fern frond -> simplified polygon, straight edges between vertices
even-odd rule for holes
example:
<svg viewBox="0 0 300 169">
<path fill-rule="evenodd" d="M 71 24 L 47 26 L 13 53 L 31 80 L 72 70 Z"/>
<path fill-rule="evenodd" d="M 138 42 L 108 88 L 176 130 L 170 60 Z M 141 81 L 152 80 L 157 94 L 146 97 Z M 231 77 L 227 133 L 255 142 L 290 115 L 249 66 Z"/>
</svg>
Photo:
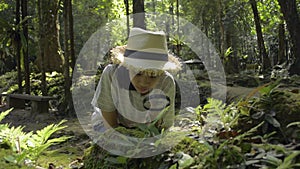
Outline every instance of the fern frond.
<svg viewBox="0 0 300 169">
<path fill-rule="evenodd" d="M 0 122 L 14 109 L 12 108 L 10 109 L 9 109 L 5 111 L 0 113 Z"/>
</svg>

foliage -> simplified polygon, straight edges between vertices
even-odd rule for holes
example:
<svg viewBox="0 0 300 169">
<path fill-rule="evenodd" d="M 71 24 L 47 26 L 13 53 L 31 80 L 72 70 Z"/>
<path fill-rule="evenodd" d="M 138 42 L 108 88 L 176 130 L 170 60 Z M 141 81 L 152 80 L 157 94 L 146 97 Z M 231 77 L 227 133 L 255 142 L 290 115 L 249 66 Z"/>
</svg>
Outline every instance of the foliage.
<svg viewBox="0 0 300 169">
<path fill-rule="evenodd" d="M 158 123 L 159 123 L 159 122 L 164 116 L 168 111 L 170 107 L 169 106 L 165 108 L 157 115 L 157 116 L 149 125 L 141 124 L 138 125 L 138 128 L 145 133 L 147 134 L 144 136 L 154 136 L 159 134 L 163 132 L 164 128 L 161 128 Z"/>
<path fill-rule="evenodd" d="M 15 90 L 17 90 L 17 83 L 16 85 L 17 79 L 17 72 L 15 71 L 10 71 L 12 72 L 8 72 L 1 76 L 0 77 L 0 86 L 1 90 L 0 91 L 1 93 L 5 92 L 10 93 Z"/>
<path fill-rule="evenodd" d="M 285 142 L 286 143 L 296 138 L 293 135 L 296 125 L 295 127 L 289 128 L 289 124 L 295 122 L 295 120 L 300 120 L 298 114 L 300 106 L 300 102 L 299 97 L 297 99 L 297 94 L 294 94 L 288 91 L 285 91 L 281 89 L 278 89 L 280 85 L 280 78 L 279 80 L 257 88 L 254 92 L 249 95 L 253 95 L 257 92 L 260 92 L 260 97 L 256 97 L 251 99 L 249 97 L 247 100 L 240 103 L 240 106 L 242 106 L 244 116 L 239 119 L 239 123 L 248 125 L 239 126 L 242 130 L 251 128 L 261 122 L 265 122 L 264 123 L 260 131 L 259 130 L 260 134 L 264 134 L 274 132 L 276 132 L 276 136 L 273 141 Z"/>
<path fill-rule="evenodd" d="M 246 155 L 251 158 L 253 158 L 246 161 L 246 165 L 258 168 L 278 168 L 282 169 L 287 168 L 296 168 L 300 166 L 300 163 L 298 162 L 299 158 L 300 151 L 294 150 L 293 151 L 294 147 L 287 145 L 275 145 L 269 144 L 265 143 L 267 144 L 252 144 L 252 152 L 247 154 Z"/>
<path fill-rule="evenodd" d="M 50 73 L 46 73 L 46 78 L 48 95 L 53 96 L 58 96 L 60 100 L 62 99 L 63 95 L 64 77 L 62 73 L 54 72 Z M 31 94 L 36 95 L 40 95 L 42 94 L 41 89 L 41 73 L 33 73 L 30 75 L 31 87 Z"/>
<path fill-rule="evenodd" d="M 208 98 L 207 101 L 208 103 L 203 106 L 199 106 L 195 109 L 196 113 L 198 116 L 198 120 L 204 122 L 204 121 L 208 121 L 212 124 L 219 127 L 215 127 L 215 129 L 219 130 L 223 129 L 227 130 L 231 130 L 231 127 L 236 123 L 239 116 L 237 108 L 235 108 L 233 102 L 231 105 L 227 105 L 221 101 L 212 98 Z"/>
<path fill-rule="evenodd" d="M 89 152 L 85 154 L 85 163 L 89 166 L 94 165 L 92 168 L 103 166 L 115 168 L 159 168 L 165 169 L 182 168 L 256 168 L 295 168 L 299 167 L 300 153 L 299 144 L 300 120 L 296 113 L 295 119 L 292 113 L 300 111 L 300 100 L 296 100 L 292 97 L 285 98 L 288 93 L 283 93 L 277 94 L 280 81 L 276 81 L 257 88 L 245 98 L 236 103 L 226 104 L 219 100 L 208 98 L 208 103 L 202 106 L 198 106 L 194 111 L 197 116 L 196 122 L 189 126 L 190 131 L 188 135 L 181 136 L 181 141 L 169 151 L 159 155 L 148 158 L 139 159 L 110 155 L 98 145 L 95 145 L 89 149 Z M 115 129 L 121 133 L 128 134 L 133 137 L 142 138 L 150 133 L 145 130 L 126 129 L 122 127 Z M 292 115 L 293 121 L 284 118 L 277 118 L 278 114 L 282 111 L 281 107 L 285 107 L 285 111 L 288 105 L 291 112 L 286 114 Z M 283 135 L 278 128 L 284 128 L 283 132 L 294 131 L 289 135 L 285 134 L 286 139 L 282 139 Z M 164 144 L 170 144 L 172 140 L 165 140 Z M 271 108 L 274 108 L 276 115 L 272 115 Z M 261 92 L 259 97 L 254 96 L 256 92 Z M 267 124 L 269 129 L 265 130 Z M 174 140 L 176 137 L 170 136 Z M 275 130 L 271 130 L 272 126 Z"/>
<path fill-rule="evenodd" d="M 35 135 L 32 131 L 28 133 L 23 131 L 24 126 L 11 127 L 7 124 L 0 124 L 0 144 L 5 145 L 11 149 L 13 153 L 6 156 L 5 160 L 14 164 L 21 165 L 35 165 L 35 164 L 41 155 L 43 153 L 51 146 L 58 144 L 65 141 L 71 137 L 67 136 L 63 136 L 55 138 L 50 138 L 54 133 L 63 129 L 68 126 L 62 126 L 63 123 L 67 121 L 63 120 L 57 124 L 53 124 L 49 125 L 42 129 L 37 131 L 36 131 Z M 4 112 L 0 114 L 0 119 L 2 119 L 13 109 L 11 109 Z"/>
<path fill-rule="evenodd" d="M 50 73 L 46 73 L 46 78 L 48 95 L 50 96 L 54 96 L 58 98 L 58 103 L 54 103 L 56 104 L 51 106 L 55 106 L 55 107 L 60 105 L 63 99 L 64 93 L 63 85 L 64 83 L 64 77 L 62 73 L 54 72 Z M 16 83 L 17 79 L 17 72 L 15 71 L 10 71 L 12 72 L 8 72 L 4 75 L 0 76 L 0 88 L 1 88 L 0 92 L 3 93 L 13 93 L 17 92 L 18 86 Z M 41 73 L 36 73 L 34 72 L 30 74 L 31 91 L 30 89 L 32 95 L 42 95 L 41 88 Z M 53 103 L 57 101 L 52 101 L 49 103 Z M 23 80 L 23 84 L 24 86 L 24 82 Z"/>
<path fill-rule="evenodd" d="M 76 0 L 73 2 L 74 24 L 74 30 L 78 30 L 75 33 L 75 49 L 77 54 L 79 53 L 82 48 L 84 44 L 94 32 L 95 32 L 100 28 L 109 22 L 119 17 L 124 17 L 125 12 L 124 11 L 125 9 L 120 6 L 123 3 L 120 3 L 115 0 L 111 1 L 103 0 L 97 0 L 93 1 L 85 0 Z M 119 35 L 118 39 L 124 38 L 126 38 L 121 36 L 123 35 Z M 88 21 L 86 22 L 81 22 L 83 21 Z M 102 42 L 105 43 L 107 42 Z"/>
</svg>

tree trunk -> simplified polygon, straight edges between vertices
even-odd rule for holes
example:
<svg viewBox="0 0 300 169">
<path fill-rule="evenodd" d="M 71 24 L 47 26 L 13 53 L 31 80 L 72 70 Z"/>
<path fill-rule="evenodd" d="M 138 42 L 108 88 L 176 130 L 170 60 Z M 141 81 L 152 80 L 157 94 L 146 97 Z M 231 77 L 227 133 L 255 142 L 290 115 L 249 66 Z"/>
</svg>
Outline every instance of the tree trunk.
<svg viewBox="0 0 300 169">
<path fill-rule="evenodd" d="M 145 0 L 133 0 L 133 26 L 135 27 L 139 27 L 145 29 L 146 29 L 145 18 L 144 1 Z"/>
<path fill-rule="evenodd" d="M 21 45 L 20 30 L 18 29 L 16 29 L 14 40 L 16 48 L 15 47 L 16 51 L 15 50 L 16 54 L 17 64 L 18 80 L 18 93 L 22 93 L 23 90 L 22 85 L 22 79 L 21 62 Z M 19 25 L 20 21 L 20 0 L 16 0 L 16 25 Z"/>
<path fill-rule="evenodd" d="M 249 1 L 251 5 L 254 17 L 255 24 L 256 28 L 257 38 L 258 45 L 259 55 L 261 59 L 262 65 L 263 70 L 267 70 L 266 69 L 271 67 L 271 63 L 266 51 L 265 44 L 264 46 L 264 41 L 262 32 L 262 28 L 261 27 L 259 14 L 258 12 L 256 0 L 249 0 Z"/>
<path fill-rule="evenodd" d="M 176 19 L 177 23 L 177 33 L 178 37 L 181 37 L 180 32 L 180 27 L 179 18 L 180 20 L 179 15 L 179 0 L 176 0 L 176 11 L 177 21 Z M 176 53 L 179 58 L 180 56 L 181 44 L 180 40 L 178 40 L 176 46 Z"/>
<path fill-rule="evenodd" d="M 44 57 L 44 68 L 46 72 L 50 72 L 55 71 L 62 72 L 63 58 L 59 41 L 58 20 L 58 12 L 60 1 L 61 0 L 39 0 L 41 4 L 40 8 L 42 17 L 40 22 L 43 22 L 39 25 L 41 25 L 43 29 L 43 33 L 44 43 L 41 49 L 42 51 L 43 49 Z M 37 57 L 37 63 L 40 69 L 41 67 L 41 57 Z"/>
<path fill-rule="evenodd" d="M 25 38 L 26 43 L 24 47 L 23 45 L 23 52 L 24 62 L 24 66 L 25 84 L 25 92 L 28 94 L 30 94 L 30 73 L 29 64 L 28 47 L 28 22 L 26 21 L 24 21 L 22 25 L 23 29 L 23 34 Z M 21 1 L 22 11 L 22 20 L 25 20 L 28 14 L 27 13 L 27 6 L 28 2 L 27 0 L 23 0 Z"/>
<path fill-rule="evenodd" d="M 224 48 L 225 44 L 225 33 L 223 21 L 222 21 L 224 16 L 223 11 L 223 4 L 222 0 L 218 0 L 218 18 L 220 37 L 219 35 L 220 41 L 219 39 L 220 43 L 219 46 L 220 46 L 219 48 L 220 52 L 220 56 L 225 63 L 224 57 L 225 47 Z"/>
<path fill-rule="evenodd" d="M 64 110 L 65 112 L 69 112 L 70 117 L 76 115 L 73 113 L 74 111 L 72 96 L 71 91 L 71 82 L 72 80 L 70 70 L 70 63 L 72 64 L 71 60 L 72 56 L 71 55 L 72 53 L 71 34 L 73 34 L 72 23 L 72 19 L 71 7 L 72 3 L 71 0 L 64 0 L 64 4 L 63 2 L 64 8 L 63 14 L 64 26 L 64 61 L 65 59 L 64 66 L 64 91 L 64 95 L 65 95 L 63 104 Z"/>
<path fill-rule="evenodd" d="M 46 96 L 47 94 L 47 85 L 46 81 L 45 66 L 44 61 L 45 63 L 45 54 L 43 49 L 45 45 L 46 38 L 45 37 L 44 26 L 43 21 L 45 20 L 44 17 L 45 17 L 42 11 L 43 5 L 42 0 L 39 0 L 37 1 L 38 5 L 38 10 L 39 28 L 39 53 L 38 58 L 40 58 L 40 62 L 41 76 L 41 91 L 43 96 Z"/>
<path fill-rule="evenodd" d="M 69 0 L 68 3 L 69 3 L 68 8 L 69 6 L 69 15 L 68 13 L 69 19 L 69 27 L 70 43 L 70 49 L 71 65 L 72 71 L 73 72 L 75 65 L 76 61 L 75 52 L 74 37 L 74 33 L 73 24 L 74 26 L 73 17 L 72 0 Z M 71 78 L 72 80 L 72 73 L 70 74 Z"/>
<path fill-rule="evenodd" d="M 297 11 L 297 7 L 296 0 L 278 0 L 281 10 L 282 13 L 287 25 L 287 28 L 291 37 L 293 45 L 292 46 L 292 53 L 294 57 L 295 61 L 294 62 L 291 66 L 289 71 L 291 75 L 296 74 L 300 75 L 300 31 L 299 33 L 300 27 L 300 22 L 299 15 Z"/>
<path fill-rule="evenodd" d="M 283 21 L 279 24 L 278 29 L 278 39 L 279 43 L 278 48 L 278 56 L 277 63 L 274 64 L 281 64 L 285 62 L 286 61 L 287 61 L 286 55 L 285 53 L 286 45 L 285 34 L 285 30 Z"/>
<path fill-rule="evenodd" d="M 126 21 L 127 29 L 127 36 L 129 36 L 130 29 L 129 16 L 129 4 L 128 0 L 124 0 L 125 7 L 126 11 L 126 15 L 127 23 Z"/>
<path fill-rule="evenodd" d="M 64 92 L 65 96 L 64 100 L 64 104 L 67 110 L 68 110 L 68 105 L 69 107 L 68 101 L 70 98 L 70 63 L 70 48 L 69 37 L 70 39 L 69 30 L 69 5 L 68 1 L 70 0 L 64 0 L 63 4 L 64 6 L 63 16 L 64 24 L 64 61 L 65 59 L 64 66 Z"/>
<path fill-rule="evenodd" d="M 75 116 L 77 114 L 74 114 L 75 110 L 74 108 L 72 95 L 71 90 L 73 74 L 73 69 L 74 71 L 76 61 L 75 52 L 74 46 L 75 48 L 74 41 L 74 36 L 73 21 L 73 17 L 72 0 L 68 0 L 69 6 L 68 4 L 69 10 L 68 14 L 69 20 L 69 25 L 70 47 L 70 56 L 72 69 L 71 70 L 72 72 L 68 75 L 70 75 L 68 90 L 69 107 L 70 107 L 69 111 L 71 114 L 71 116 Z"/>
</svg>

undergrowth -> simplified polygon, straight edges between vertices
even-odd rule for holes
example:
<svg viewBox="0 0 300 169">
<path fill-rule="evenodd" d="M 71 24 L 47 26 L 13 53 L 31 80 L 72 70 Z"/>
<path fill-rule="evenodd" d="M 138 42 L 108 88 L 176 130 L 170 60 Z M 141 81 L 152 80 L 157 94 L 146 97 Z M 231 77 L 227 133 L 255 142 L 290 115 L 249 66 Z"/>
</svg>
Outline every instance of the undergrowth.
<svg viewBox="0 0 300 169">
<path fill-rule="evenodd" d="M 42 154 L 46 152 L 48 148 L 54 145 L 64 142 L 70 138 L 69 136 L 51 137 L 54 133 L 63 129 L 67 127 L 62 125 L 67 121 L 63 120 L 57 124 L 51 124 L 40 130 L 38 130 L 34 133 L 33 131 L 27 133 L 23 131 L 24 126 L 13 127 L 8 124 L 0 124 L 0 143 L 1 149 L 5 149 L 8 153 L 4 155 L 4 160 L 12 166 L 24 167 L 36 166 L 38 161 Z M 0 121 L 7 116 L 12 109 L 10 109 L 5 111 L 0 114 Z"/>
<path fill-rule="evenodd" d="M 190 168 L 201 168 L 205 169 L 218 168 L 293 168 L 300 167 L 300 118 L 299 114 L 300 108 L 300 99 L 299 94 L 288 91 L 279 90 L 280 85 L 279 80 L 257 88 L 244 99 L 234 103 L 226 104 L 219 100 L 209 98 L 206 105 L 195 107 L 194 112 L 196 115 L 196 119 L 189 119 L 193 123 L 189 123 L 189 131 L 187 135 L 182 136 L 181 140 L 178 144 L 162 154 L 145 158 L 131 158 L 113 155 L 109 153 L 98 145 L 96 143 L 86 151 L 84 161 L 85 167 L 90 169 L 107 168 L 140 168 L 151 169 L 157 168 L 161 169 Z M 125 135 L 142 136 L 150 132 L 133 131 L 134 129 L 130 129 L 118 128 L 117 130 Z M 254 97 L 255 93 L 259 93 L 259 97 Z M 154 141 L 153 145 L 158 145 Z M 132 133 L 138 133 L 137 135 Z"/>
</svg>

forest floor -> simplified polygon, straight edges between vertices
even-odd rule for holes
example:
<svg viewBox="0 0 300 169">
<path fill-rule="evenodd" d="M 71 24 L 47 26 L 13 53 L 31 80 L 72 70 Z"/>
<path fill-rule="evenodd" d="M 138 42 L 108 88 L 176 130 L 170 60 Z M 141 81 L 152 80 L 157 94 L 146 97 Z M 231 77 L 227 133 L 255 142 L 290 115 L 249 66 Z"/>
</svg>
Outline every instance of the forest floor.
<svg viewBox="0 0 300 169">
<path fill-rule="evenodd" d="M 64 117 L 56 115 L 54 112 L 49 112 L 49 114 L 43 114 L 38 117 L 33 117 L 31 113 L 29 108 L 25 109 L 16 109 L 11 111 L 0 123 L 4 124 L 7 123 L 14 127 L 23 126 L 23 131 L 28 132 L 33 131 L 34 133 L 39 130 L 51 124 L 58 124 L 62 120 L 68 120 L 61 126 L 68 126 L 62 130 L 58 131 L 52 135 L 52 137 L 71 136 L 71 138 L 65 142 L 61 144 L 53 146 L 49 148 L 50 151 L 46 152 L 40 157 L 38 161 L 38 165 L 44 168 L 48 168 L 48 166 L 54 164 L 58 169 L 75 168 L 79 168 L 82 164 L 82 159 L 84 152 L 84 150 L 90 146 L 91 141 L 82 128 L 77 118 L 75 117 Z M 2 111 L 8 108 L 2 106 L 0 109 Z M 1 159 L 1 153 L 0 156 Z"/>
<path fill-rule="evenodd" d="M 38 161 L 38 165 L 47 168 L 50 163 L 62 168 L 79 168 L 82 164 L 82 158 L 84 154 L 84 150 L 88 148 L 92 144 L 90 139 L 82 128 L 77 118 L 64 117 L 56 114 L 58 112 L 51 112 L 48 114 L 43 114 L 33 118 L 29 108 L 24 109 L 15 109 L 0 122 L 1 123 L 8 123 L 12 126 L 24 126 L 24 131 L 27 132 L 32 131 L 34 132 L 43 128 L 51 124 L 57 124 L 63 119 L 67 120 L 63 125 L 67 126 L 66 128 L 58 132 L 53 136 L 64 136 L 62 135 L 73 136 L 67 142 L 51 147 L 50 151 L 44 154 Z M 232 86 L 227 89 L 230 94 L 230 97 L 234 97 L 245 96 L 256 88 L 248 87 Z M 5 110 L 3 104 L 0 110 L 1 111 Z M 2 158 L 1 155 L 0 153 L 0 158 Z"/>
</svg>

